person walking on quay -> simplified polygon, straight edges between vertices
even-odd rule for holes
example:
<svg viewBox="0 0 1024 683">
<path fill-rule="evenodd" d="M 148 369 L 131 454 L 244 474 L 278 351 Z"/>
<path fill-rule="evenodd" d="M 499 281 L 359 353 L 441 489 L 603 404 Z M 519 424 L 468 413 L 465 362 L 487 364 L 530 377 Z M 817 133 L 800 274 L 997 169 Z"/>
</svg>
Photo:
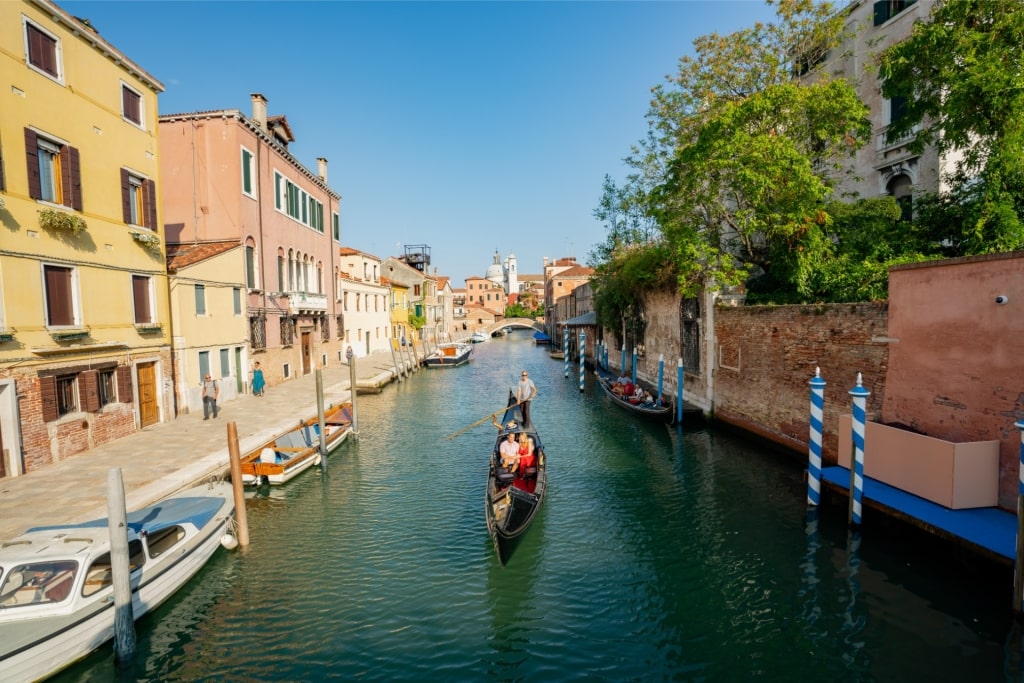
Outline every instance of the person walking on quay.
<svg viewBox="0 0 1024 683">
<path fill-rule="evenodd" d="M 217 404 L 217 400 L 219 396 L 219 387 L 217 382 L 211 378 L 211 376 L 208 372 L 202 385 L 202 392 L 204 416 L 204 420 L 208 420 L 211 412 L 216 419 L 219 411 Z"/>
<path fill-rule="evenodd" d="M 524 423 L 524 427 L 531 424 L 529 412 L 530 403 L 537 393 L 537 389 L 534 383 L 530 380 L 526 371 L 522 371 L 521 380 L 517 386 L 517 393 L 516 397 L 521 407 Z"/>
<path fill-rule="evenodd" d="M 253 395 L 259 397 L 263 397 L 265 386 L 265 377 L 259 361 L 256 361 L 252 373 L 252 380 L 251 384 Z"/>
</svg>

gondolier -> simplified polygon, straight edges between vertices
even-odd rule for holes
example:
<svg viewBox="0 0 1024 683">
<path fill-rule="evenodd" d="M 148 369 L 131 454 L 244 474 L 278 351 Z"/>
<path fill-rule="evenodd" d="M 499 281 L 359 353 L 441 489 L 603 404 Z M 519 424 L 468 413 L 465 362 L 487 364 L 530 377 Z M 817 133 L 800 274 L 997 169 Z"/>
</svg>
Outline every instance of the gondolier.
<svg viewBox="0 0 1024 683">
<path fill-rule="evenodd" d="M 522 371 L 521 380 L 518 385 L 516 399 L 520 404 L 524 422 L 524 426 L 531 425 L 530 414 L 530 403 L 537 393 L 537 389 L 534 383 L 530 380 L 526 371 Z"/>
</svg>

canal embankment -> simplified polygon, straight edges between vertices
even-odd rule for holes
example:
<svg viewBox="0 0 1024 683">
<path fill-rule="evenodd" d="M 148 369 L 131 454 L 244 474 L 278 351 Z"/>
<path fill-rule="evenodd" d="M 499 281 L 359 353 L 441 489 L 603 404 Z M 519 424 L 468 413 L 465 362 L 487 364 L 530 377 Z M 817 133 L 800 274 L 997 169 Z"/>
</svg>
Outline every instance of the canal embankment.
<svg viewBox="0 0 1024 683">
<path fill-rule="evenodd" d="M 235 422 L 240 450 L 243 454 L 293 427 L 303 419 L 317 415 L 316 378 L 315 372 L 268 388 L 263 397 L 245 395 L 220 406 L 219 418 L 204 420 L 201 412 L 191 413 L 144 428 L 134 434 L 92 447 L 88 452 L 37 469 L 23 475 L 0 480 L 0 539 L 11 539 L 33 526 L 83 521 L 107 516 L 107 472 L 113 468 L 121 468 L 128 510 L 137 509 L 209 477 L 224 476 L 230 467 L 226 424 Z M 400 378 L 390 352 L 380 352 L 356 359 L 356 387 L 378 387 Z M 321 369 L 325 407 L 351 399 L 350 365 L 341 364 Z M 397 370 L 414 368 L 408 356 L 404 365 L 397 365 Z"/>
</svg>

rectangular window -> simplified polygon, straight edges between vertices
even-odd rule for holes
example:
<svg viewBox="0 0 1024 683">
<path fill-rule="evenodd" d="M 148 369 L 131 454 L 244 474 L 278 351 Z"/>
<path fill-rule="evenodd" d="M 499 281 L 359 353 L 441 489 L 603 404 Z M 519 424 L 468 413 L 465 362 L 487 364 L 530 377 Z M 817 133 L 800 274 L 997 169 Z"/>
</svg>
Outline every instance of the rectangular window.
<svg viewBox="0 0 1024 683">
<path fill-rule="evenodd" d="M 918 0 L 879 0 L 874 3 L 874 18 L 873 22 L 874 26 L 878 26 L 899 14 L 912 5 Z"/>
<path fill-rule="evenodd" d="M 30 128 L 25 128 L 25 137 L 29 193 L 32 198 L 70 207 L 76 210 L 82 210 L 80 157 L 77 149 L 61 142 L 43 137 Z"/>
<path fill-rule="evenodd" d="M 198 353 L 199 369 L 199 383 L 201 384 L 207 374 L 211 374 L 210 357 L 210 351 L 201 351 Z"/>
<path fill-rule="evenodd" d="M 72 375 L 58 376 L 56 379 L 56 396 L 58 417 L 66 415 L 71 413 L 78 412 L 78 375 Z"/>
<path fill-rule="evenodd" d="M 34 68 L 57 80 L 61 80 L 61 50 L 60 41 L 53 35 L 33 24 L 26 22 L 25 27 L 26 54 L 29 66 Z"/>
<path fill-rule="evenodd" d="M 235 316 L 240 316 L 242 312 L 241 297 L 241 292 L 240 288 L 235 287 L 237 288 L 233 288 L 233 311 Z"/>
<path fill-rule="evenodd" d="M 206 309 L 205 286 L 200 284 L 194 285 L 195 291 L 195 301 L 196 315 L 206 315 Z"/>
<path fill-rule="evenodd" d="M 37 156 L 39 172 L 41 199 L 57 204 L 63 204 L 63 198 L 61 178 L 61 168 L 60 147 L 42 138 L 37 138 Z"/>
<path fill-rule="evenodd" d="M 255 247 L 247 245 L 245 250 L 246 268 L 246 284 L 249 289 L 256 289 L 257 287 L 255 274 L 256 270 L 255 263 Z"/>
<path fill-rule="evenodd" d="M 228 377 L 230 374 L 230 349 L 226 348 L 220 350 L 220 378 Z"/>
<path fill-rule="evenodd" d="M 117 398 L 116 388 L 117 384 L 116 379 L 116 368 L 111 368 L 106 370 L 100 370 L 98 373 L 98 386 L 100 407 L 116 402 Z"/>
<path fill-rule="evenodd" d="M 278 255 L 278 292 L 285 292 L 285 259 L 283 255 Z"/>
<path fill-rule="evenodd" d="M 902 96 L 898 96 L 889 100 L 889 114 L 888 123 L 893 123 L 898 121 L 906 116 L 908 103 L 906 97 Z"/>
<path fill-rule="evenodd" d="M 142 227 L 152 230 L 156 230 L 156 198 L 155 183 L 122 167 L 120 171 L 121 197 L 123 219 L 126 224 L 137 227 Z"/>
<path fill-rule="evenodd" d="M 332 212 L 332 224 L 333 238 L 336 242 L 340 243 L 340 218 L 338 213 Z"/>
<path fill-rule="evenodd" d="M 51 265 L 43 265 L 44 281 L 44 293 L 46 309 L 46 323 L 48 327 L 76 326 L 78 322 L 75 287 L 77 274 L 74 268 L 70 267 Z"/>
<path fill-rule="evenodd" d="M 132 288 L 134 315 L 134 321 L 136 325 L 145 324 L 151 324 L 155 322 L 153 298 L 153 285 L 152 278 L 148 276 L 132 275 Z"/>
<path fill-rule="evenodd" d="M 122 115 L 124 119 L 138 126 L 143 127 L 142 108 L 142 95 L 130 88 L 126 85 L 122 83 Z"/>
<path fill-rule="evenodd" d="M 242 189 L 244 194 L 251 197 L 255 197 L 255 187 L 254 183 L 255 173 L 255 161 L 253 153 L 246 148 L 242 148 L 241 153 L 242 179 Z"/>
<path fill-rule="evenodd" d="M 135 225 L 139 226 L 143 225 L 143 217 L 142 180 L 133 176 L 129 176 L 128 183 L 128 203 L 129 213 L 127 217 L 129 225 Z"/>
<path fill-rule="evenodd" d="M 275 171 L 274 175 L 275 185 L 275 208 L 301 223 L 316 229 L 319 233 L 324 233 L 323 214 L 323 204 L 311 196 L 305 191 Z"/>
</svg>

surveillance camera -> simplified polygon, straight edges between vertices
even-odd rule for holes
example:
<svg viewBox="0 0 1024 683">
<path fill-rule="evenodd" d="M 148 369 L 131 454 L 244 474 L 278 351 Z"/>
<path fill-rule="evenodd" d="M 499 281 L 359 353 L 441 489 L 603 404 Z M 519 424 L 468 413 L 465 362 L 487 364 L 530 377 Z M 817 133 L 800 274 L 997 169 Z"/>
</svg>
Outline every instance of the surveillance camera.
<svg viewBox="0 0 1024 683">
<path fill-rule="evenodd" d="M 1008 303 L 1008 297 L 1004 295 L 999 295 L 995 297 L 995 303 L 1000 304 L 1000 305 Z"/>
</svg>

